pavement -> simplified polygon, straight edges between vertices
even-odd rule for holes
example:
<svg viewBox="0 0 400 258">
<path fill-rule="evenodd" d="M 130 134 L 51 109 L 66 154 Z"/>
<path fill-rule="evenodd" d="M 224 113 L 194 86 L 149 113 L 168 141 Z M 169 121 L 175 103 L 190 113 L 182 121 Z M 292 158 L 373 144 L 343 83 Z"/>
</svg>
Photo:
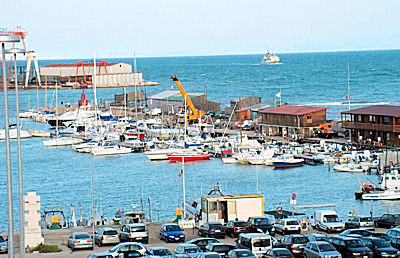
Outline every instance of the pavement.
<svg viewBox="0 0 400 258">
<path fill-rule="evenodd" d="M 45 244 L 58 245 L 62 250 L 62 252 L 56 253 L 40 254 L 42 253 L 32 253 L 26 254 L 26 257 L 63 257 L 80 258 L 84 258 L 88 256 L 93 253 L 103 252 L 111 249 L 113 245 L 109 246 L 105 246 L 99 247 L 95 244 L 94 250 L 79 250 L 72 252 L 66 245 L 67 240 L 72 232 L 81 231 L 92 232 L 92 227 L 77 227 L 75 228 L 64 229 L 56 230 L 42 230 L 42 233 L 45 239 Z M 172 253 L 177 245 L 182 242 L 174 243 L 166 243 L 159 239 L 159 231 L 162 224 L 167 222 L 156 222 L 148 225 L 148 229 L 150 238 L 149 243 L 145 246 L 150 247 L 162 246 L 167 247 Z M 196 229 L 185 229 L 186 241 L 199 237 Z M 224 239 L 221 239 L 221 241 L 229 244 L 234 244 L 236 240 L 228 236 Z M 386 232 L 386 229 L 377 228 L 374 232 Z M 303 231 L 302 234 L 313 232 L 320 232 L 315 230 L 311 230 L 307 231 Z M 4 258 L 7 257 L 7 254 L 0 254 L 0 258 Z M 282 235 L 276 234 L 276 238 L 280 239 Z M 17 247 L 19 239 L 17 235 L 16 240 Z M 19 252 L 14 256 L 19 258 Z M 330 235 L 336 235 L 334 234 L 327 234 Z M 115 227 L 118 229 L 116 225 Z"/>
</svg>

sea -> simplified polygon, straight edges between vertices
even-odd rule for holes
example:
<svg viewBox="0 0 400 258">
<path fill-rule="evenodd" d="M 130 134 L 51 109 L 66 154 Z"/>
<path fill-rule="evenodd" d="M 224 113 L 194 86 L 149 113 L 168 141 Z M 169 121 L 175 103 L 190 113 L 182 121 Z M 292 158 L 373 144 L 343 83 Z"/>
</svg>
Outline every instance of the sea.
<svg viewBox="0 0 400 258">
<path fill-rule="evenodd" d="M 368 105 L 385 104 L 400 105 L 400 50 L 368 51 L 279 54 L 282 64 L 270 65 L 260 65 L 262 55 L 246 55 L 137 58 L 137 67 L 146 81 L 158 81 L 161 85 L 145 87 L 148 97 L 164 90 L 177 90 L 170 77 L 176 74 L 188 92 L 206 92 L 209 100 L 221 102 L 224 107 L 229 106 L 230 100 L 248 96 L 259 96 L 264 101 L 282 101 L 290 104 L 328 107 L 327 116 L 329 120 L 340 120 L 340 112 Z M 140 211 L 142 199 L 144 211 L 148 214 L 150 200 L 152 221 L 170 221 L 176 217 L 176 209 L 181 206 L 183 199 L 183 178 L 178 176 L 182 164 L 163 162 L 150 162 L 142 152 L 109 157 L 94 157 L 74 152 L 71 148 L 44 148 L 40 138 L 22 139 L 23 193 L 34 191 L 41 198 L 41 210 L 56 207 L 63 209 L 69 218 L 70 206 L 74 207 L 78 218 L 81 206 L 84 219 L 91 214 L 91 168 L 94 175 L 94 193 L 97 210 L 110 220 L 118 209 L 131 210 L 133 205 L 137 205 Z M 188 200 L 195 200 L 208 193 L 213 185 L 220 184 L 224 194 L 260 193 L 265 196 L 265 210 L 274 210 L 279 206 L 291 211 L 290 196 L 294 191 L 297 195 L 297 205 L 334 204 L 339 215 L 344 221 L 349 212 L 355 211 L 361 214 L 378 216 L 386 212 L 400 212 L 400 201 L 362 201 L 354 199 L 354 192 L 360 188 L 360 183 L 368 181 L 377 182 L 379 178 L 375 175 L 343 173 L 336 172 L 328 165 L 308 166 L 283 170 L 275 170 L 266 166 L 232 165 L 224 164 L 219 158 L 206 161 L 185 164 L 186 195 Z M 0 147 L 0 231 L 7 231 L 7 202 L 5 144 L 2 140 Z M 19 98 L 21 111 L 45 105 L 45 90 L 20 90 Z M 19 228 L 18 219 L 17 150 L 16 141 L 11 141 L 13 182 L 13 208 L 15 227 Z M 82 90 L 58 90 L 58 102 L 77 104 Z M 113 94 L 123 92 L 122 88 L 109 89 L 97 89 L 98 101 L 113 100 Z M 9 91 L 9 109 L 10 123 L 16 123 L 15 103 L 15 91 Z M 23 128 L 50 130 L 47 125 L 34 122 L 28 119 L 22 119 Z M 4 94 L 0 92 L 0 127 L 4 127 Z M 71 63 L 79 60 L 39 60 L 40 66 L 52 63 Z M 55 91 L 48 89 L 47 94 L 48 105 L 55 106 Z M 133 58 L 97 59 L 112 62 L 125 62 L 133 65 Z M 93 91 L 86 90 L 87 97 L 93 104 Z M 308 216 L 312 215 L 313 209 L 301 209 Z M 346 98 L 349 94 L 348 85 L 350 83 L 350 104 Z M 275 96 L 281 91 L 281 99 Z M 133 87 L 126 90 L 133 91 Z"/>
</svg>

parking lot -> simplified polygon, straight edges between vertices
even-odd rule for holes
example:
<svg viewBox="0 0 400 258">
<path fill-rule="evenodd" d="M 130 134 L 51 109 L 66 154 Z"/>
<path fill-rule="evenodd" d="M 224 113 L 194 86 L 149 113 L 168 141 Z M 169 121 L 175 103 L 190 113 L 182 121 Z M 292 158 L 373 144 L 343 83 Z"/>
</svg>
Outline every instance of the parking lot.
<svg viewBox="0 0 400 258">
<path fill-rule="evenodd" d="M 82 228 L 78 227 L 74 228 L 55 230 L 42 230 L 45 240 L 45 244 L 58 245 L 63 251 L 59 253 L 40 254 L 38 253 L 31 254 L 27 254 L 27 257 L 86 257 L 92 253 L 103 252 L 109 250 L 114 246 L 104 246 L 100 247 L 96 245 L 93 250 L 79 250 L 72 252 L 66 245 L 68 237 L 70 236 L 72 232 L 85 231 L 90 233 L 93 229 L 90 227 L 84 227 Z M 167 247 L 171 251 L 173 251 L 179 243 L 166 243 L 159 239 L 159 234 L 160 228 L 163 223 L 153 223 L 148 225 L 149 237 L 150 237 L 149 244 L 145 245 L 148 247 L 162 246 Z M 183 231 L 185 231 L 186 241 L 199 237 L 196 229 L 187 229 Z M 228 236 L 224 239 L 221 239 L 221 241 L 229 244 L 234 244 L 236 240 Z M 386 232 L 386 229 L 378 228 L 374 232 Z M 310 230 L 308 231 L 303 231 L 302 233 L 318 232 L 320 231 Z M 281 234 L 276 234 L 276 236 L 279 240 L 281 238 Z M 0 257 L 7 257 L 7 254 L 1 254 Z M 334 233 L 327 235 L 336 235 Z M 15 239 L 18 241 L 18 238 Z"/>
</svg>

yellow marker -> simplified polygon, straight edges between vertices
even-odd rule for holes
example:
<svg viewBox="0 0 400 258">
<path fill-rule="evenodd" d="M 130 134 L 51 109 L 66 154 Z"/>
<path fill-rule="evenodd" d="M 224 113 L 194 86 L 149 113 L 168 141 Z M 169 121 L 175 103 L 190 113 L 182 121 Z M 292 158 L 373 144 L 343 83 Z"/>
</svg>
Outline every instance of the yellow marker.
<svg viewBox="0 0 400 258">
<path fill-rule="evenodd" d="M 176 209 L 176 214 L 177 216 L 181 216 L 183 213 L 182 209 L 181 208 L 177 208 L 179 209 Z"/>
</svg>

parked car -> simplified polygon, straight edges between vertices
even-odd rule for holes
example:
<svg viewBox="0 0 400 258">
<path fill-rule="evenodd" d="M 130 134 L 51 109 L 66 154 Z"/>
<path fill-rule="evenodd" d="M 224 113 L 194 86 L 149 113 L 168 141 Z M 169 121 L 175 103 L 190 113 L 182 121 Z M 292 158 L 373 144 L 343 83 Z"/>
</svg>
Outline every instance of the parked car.
<svg viewBox="0 0 400 258">
<path fill-rule="evenodd" d="M 341 255 L 336 249 L 333 245 L 325 241 L 316 241 L 314 242 L 308 242 L 305 247 L 304 250 L 304 257 L 309 258 L 316 258 L 335 257 L 341 257 Z"/>
<path fill-rule="evenodd" d="M 198 235 L 201 236 L 213 237 L 218 238 L 218 237 L 225 238 L 226 233 L 224 228 L 222 224 L 218 222 L 206 222 L 199 228 Z"/>
<path fill-rule="evenodd" d="M 201 250 L 197 245 L 193 244 L 179 244 L 174 251 L 174 254 L 177 255 L 184 255 L 195 258 L 196 257 L 201 253 L 203 252 Z"/>
<path fill-rule="evenodd" d="M 236 247 L 239 248 L 248 249 L 253 252 L 253 254 L 257 256 L 257 257 L 265 255 L 268 250 L 273 248 L 273 237 L 268 234 L 260 233 L 240 233 L 236 242 Z"/>
<path fill-rule="evenodd" d="M 389 229 L 386 233 L 389 237 L 393 238 L 394 237 L 400 237 L 400 229 Z"/>
<path fill-rule="evenodd" d="M 241 233 L 245 233 L 248 231 L 246 222 L 241 220 L 235 220 L 233 221 L 229 221 L 226 225 L 225 227 L 226 235 L 228 235 L 232 237 L 236 237 Z"/>
<path fill-rule="evenodd" d="M 328 241 L 328 236 L 324 234 L 320 233 L 307 233 L 303 235 L 308 238 L 310 242 L 319 241 Z"/>
<path fill-rule="evenodd" d="M 347 229 L 339 234 L 340 236 L 344 236 L 359 237 L 357 236 L 364 237 L 372 236 L 373 232 L 367 230 L 361 229 Z"/>
<path fill-rule="evenodd" d="M 391 228 L 396 226 L 400 224 L 400 214 L 384 214 L 379 218 L 375 219 L 374 224 L 376 228 L 382 227 L 385 228 Z"/>
<path fill-rule="evenodd" d="M 173 256 L 172 254 L 167 248 L 163 247 L 152 247 L 147 250 L 149 257 L 155 257 L 172 258 Z"/>
<path fill-rule="evenodd" d="M 146 248 L 143 244 L 135 242 L 136 243 L 121 243 L 117 245 L 110 250 L 109 250 L 104 253 L 110 254 L 113 258 L 118 257 L 119 257 L 119 254 L 126 254 L 130 252 L 134 252 L 134 251 L 138 252 L 143 256 L 147 253 L 147 249 Z"/>
<path fill-rule="evenodd" d="M 361 241 L 369 248 L 373 251 L 374 258 L 375 257 L 399 257 L 399 253 L 397 249 L 391 246 L 390 242 L 387 241 L 379 238 L 373 237 L 364 237 L 366 238 L 361 238 Z"/>
<path fill-rule="evenodd" d="M 360 239 L 343 236 L 335 236 L 329 238 L 329 241 L 343 257 L 355 257 L 353 258 L 362 257 L 371 258 L 373 257 L 373 253 L 371 249 L 365 246 L 365 245 Z"/>
<path fill-rule="evenodd" d="M 248 222 L 247 220 L 248 230 L 250 232 L 254 232 L 267 233 L 267 231 L 270 235 L 274 235 L 275 232 L 274 227 L 268 218 L 264 217 L 249 217 Z"/>
<path fill-rule="evenodd" d="M 221 257 L 226 257 L 229 252 L 230 251 L 236 248 L 235 246 L 229 244 L 223 243 L 210 243 L 205 247 L 205 251 L 208 252 L 215 252 L 219 254 L 220 254 Z"/>
<path fill-rule="evenodd" d="M 8 245 L 6 240 L 0 235 L 0 253 L 7 253 L 8 251 Z"/>
<path fill-rule="evenodd" d="M 94 242 L 99 246 L 110 244 L 117 244 L 120 242 L 118 233 L 115 229 L 110 227 L 105 227 L 107 228 L 101 228 L 97 229 L 94 235 Z"/>
<path fill-rule="evenodd" d="M 184 242 L 185 240 L 185 235 L 183 230 L 182 230 L 178 224 L 172 223 L 166 223 L 168 224 L 163 224 L 160 229 L 160 239 L 163 240 L 168 243 L 169 242 L 180 242 L 178 241 Z"/>
<path fill-rule="evenodd" d="M 205 251 L 205 247 L 210 243 L 220 243 L 220 241 L 214 238 L 207 238 L 204 237 L 200 238 L 196 238 L 191 240 L 185 243 L 188 244 L 194 244 L 198 246 L 202 251 Z"/>
<path fill-rule="evenodd" d="M 73 232 L 69 237 L 67 241 L 67 247 L 71 248 L 72 252 L 73 251 L 77 249 L 85 249 L 85 248 L 94 250 L 93 249 L 94 246 L 92 237 L 86 232 Z"/>
<path fill-rule="evenodd" d="M 229 258 L 256 258 L 256 257 L 250 250 L 246 249 L 234 249 L 229 252 L 227 256 Z"/>
<path fill-rule="evenodd" d="M 293 258 L 293 255 L 288 249 L 284 248 L 275 248 L 268 250 L 265 256 L 267 258 Z"/>
<path fill-rule="evenodd" d="M 390 240 L 390 244 L 395 248 L 400 251 L 400 237 L 395 237 Z"/>
<path fill-rule="evenodd" d="M 219 254 L 215 252 L 204 252 L 200 254 L 196 257 L 199 258 L 221 258 L 220 254 Z"/>
<path fill-rule="evenodd" d="M 372 218 L 368 216 L 350 216 L 346 222 L 345 223 L 345 228 L 348 229 L 357 228 L 361 228 L 369 230 L 373 230 L 374 228 L 374 222 Z"/>
<path fill-rule="evenodd" d="M 149 234 L 147 230 L 146 225 L 143 223 L 128 223 L 130 224 L 126 224 L 121 227 L 120 240 L 122 242 L 130 242 L 128 241 L 135 242 L 142 242 L 146 244 L 148 244 L 149 238 Z"/>
<path fill-rule="evenodd" d="M 374 232 L 371 236 L 383 239 L 387 241 L 390 241 L 391 239 L 391 237 L 385 233 L 376 233 Z"/>
<path fill-rule="evenodd" d="M 101 253 L 97 253 L 91 254 L 88 256 L 86 257 L 89 258 L 113 258 L 110 254 L 102 252 Z"/>
<path fill-rule="evenodd" d="M 309 241 L 308 238 L 300 234 L 294 234 L 290 235 L 285 235 L 281 238 L 280 243 L 280 247 L 282 247 L 286 248 L 291 251 L 293 255 L 297 255 L 301 256 L 303 253 L 305 246 Z"/>
<path fill-rule="evenodd" d="M 275 229 L 275 232 L 281 233 L 282 235 L 289 234 L 293 234 L 295 233 L 300 234 L 301 232 L 301 226 L 299 221 L 295 219 L 281 219 L 283 220 L 276 221 L 274 225 Z"/>
</svg>

